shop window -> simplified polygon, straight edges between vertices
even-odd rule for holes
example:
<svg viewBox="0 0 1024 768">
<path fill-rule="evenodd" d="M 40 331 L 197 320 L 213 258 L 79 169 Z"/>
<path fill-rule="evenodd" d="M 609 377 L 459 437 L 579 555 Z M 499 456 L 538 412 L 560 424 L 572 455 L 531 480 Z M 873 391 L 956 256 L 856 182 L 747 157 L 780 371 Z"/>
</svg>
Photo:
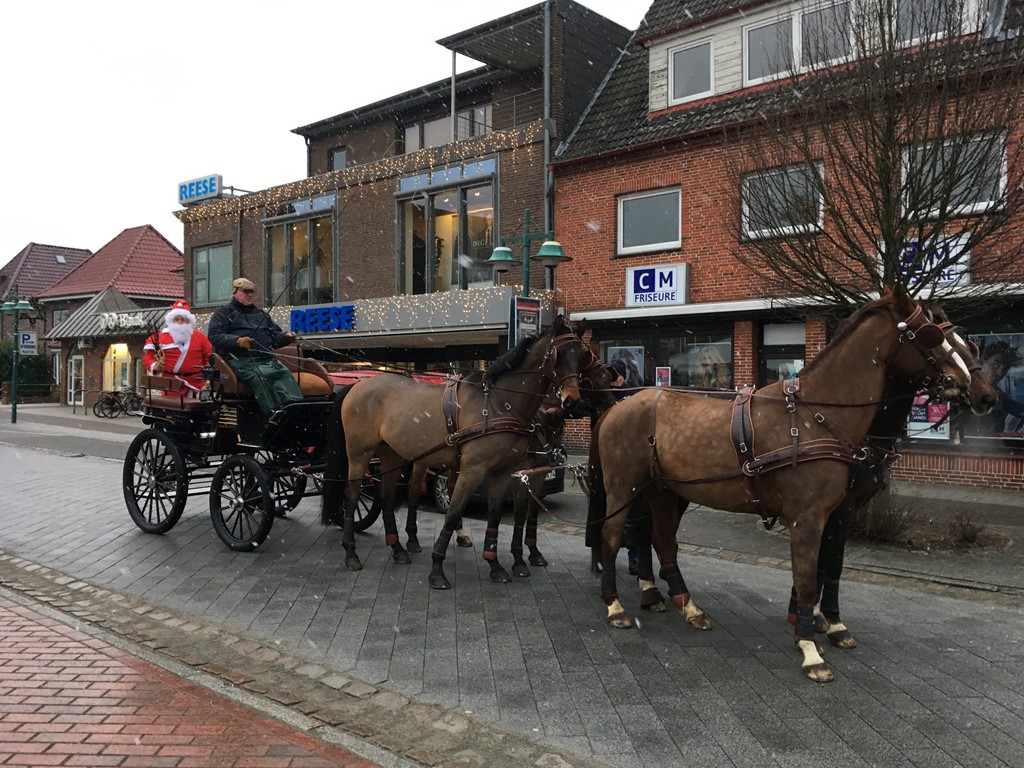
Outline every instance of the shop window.
<svg viewBox="0 0 1024 768">
<path fill-rule="evenodd" d="M 744 235 L 749 238 L 776 237 L 809 232 L 823 227 L 823 199 L 818 180 L 819 169 L 800 164 L 749 174 L 742 180 L 742 223 Z"/>
<path fill-rule="evenodd" d="M 618 241 L 617 254 L 622 255 L 676 249 L 681 246 L 681 189 L 668 189 L 625 196 L 618 198 Z"/>
<path fill-rule="evenodd" d="M 297 306 L 326 303 L 334 300 L 334 264 L 335 240 L 332 215 L 322 215 L 265 225 L 265 238 L 267 273 L 266 284 L 269 288 L 266 298 L 268 304 L 275 305 L 282 304 Z"/>
<path fill-rule="evenodd" d="M 1006 150 L 1002 135 L 980 134 L 960 137 L 944 141 L 927 142 L 905 149 L 903 163 L 905 202 L 908 210 L 917 215 L 928 216 L 964 215 L 984 212 L 999 203 L 1004 193 L 1006 182 Z"/>
<path fill-rule="evenodd" d="M 493 286 L 493 272 L 488 260 L 494 248 L 494 191 L 492 182 L 485 184 L 459 186 L 416 196 L 400 202 L 400 294 L 416 294 Z"/>
<path fill-rule="evenodd" d="M 669 51 L 669 88 L 671 96 L 670 103 L 677 104 L 711 95 L 713 91 L 713 58 L 711 41 L 704 41 Z"/>
<path fill-rule="evenodd" d="M 668 324 L 653 328 L 648 332 L 635 336 L 607 339 L 602 333 L 601 356 L 605 362 L 621 358 L 632 376 L 627 378 L 627 386 L 633 386 L 630 382 L 642 381 L 635 386 L 662 386 L 733 390 L 732 340 L 731 326 L 711 325 L 702 328 L 697 324 L 688 321 L 685 328 Z"/>
<path fill-rule="evenodd" d="M 230 300 L 232 293 L 231 285 L 234 278 L 232 244 L 224 244 L 193 249 L 192 290 L 193 305 L 201 306 L 221 303 Z"/>
<path fill-rule="evenodd" d="M 804 366 L 806 351 L 806 327 L 804 323 L 782 323 L 778 324 L 765 324 L 762 328 L 762 344 L 760 357 L 759 386 L 763 386 L 797 376 Z"/>
<path fill-rule="evenodd" d="M 103 362 L 102 384 L 103 390 L 118 390 L 130 386 L 131 359 L 128 352 L 127 343 L 115 343 L 110 345 Z"/>
<path fill-rule="evenodd" d="M 998 399 L 996 407 L 988 414 L 981 416 L 964 411 L 953 426 L 958 439 L 968 440 L 982 445 L 1003 442 L 1019 449 L 1024 447 L 1024 333 L 1005 332 L 974 335 L 968 337 L 977 344 L 980 350 L 979 359 L 983 370 L 997 391 Z"/>
</svg>

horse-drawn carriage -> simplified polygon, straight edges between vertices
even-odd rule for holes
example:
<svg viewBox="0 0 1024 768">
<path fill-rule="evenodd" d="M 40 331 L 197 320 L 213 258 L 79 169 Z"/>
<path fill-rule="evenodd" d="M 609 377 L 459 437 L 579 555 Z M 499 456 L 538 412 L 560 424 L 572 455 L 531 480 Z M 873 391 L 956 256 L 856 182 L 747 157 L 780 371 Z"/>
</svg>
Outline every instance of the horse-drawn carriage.
<svg viewBox="0 0 1024 768">
<path fill-rule="evenodd" d="M 209 495 L 212 522 L 219 537 L 231 550 L 246 551 L 258 546 L 267 538 L 275 518 L 295 508 L 304 496 L 319 494 L 325 454 L 324 428 L 336 384 L 319 361 L 303 357 L 297 347 L 285 347 L 275 354 L 292 371 L 306 399 L 289 404 L 266 419 L 260 412 L 250 390 L 219 355 L 213 355 L 204 375 L 210 386 L 197 398 L 187 397 L 178 379 L 146 375 L 143 384 L 146 429 L 131 442 L 124 461 L 123 488 L 127 508 L 135 524 L 146 533 L 163 533 L 171 530 L 180 518 L 189 496 Z M 357 508 L 358 526 L 370 526 L 375 490 L 370 483 Z"/>
</svg>

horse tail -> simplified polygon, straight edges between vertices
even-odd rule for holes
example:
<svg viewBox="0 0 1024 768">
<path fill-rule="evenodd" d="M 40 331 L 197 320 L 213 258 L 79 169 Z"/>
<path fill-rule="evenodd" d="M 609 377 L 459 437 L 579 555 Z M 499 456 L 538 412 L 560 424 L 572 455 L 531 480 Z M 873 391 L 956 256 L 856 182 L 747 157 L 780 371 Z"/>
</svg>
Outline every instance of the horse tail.
<svg viewBox="0 0 1024 768">
<path fill-rule="evenodd" d="M 327 418 L 326 435 L 326 463 L 324 469 L 321 520 L 322 525 L 340 524 L 343 518 L 345 495 L 347 489 L 348 463 L 344 431 L 341 416 L 342 403 L 352 385 L 339 388 L 333 396 L 330 410 Z"/>
</svg>

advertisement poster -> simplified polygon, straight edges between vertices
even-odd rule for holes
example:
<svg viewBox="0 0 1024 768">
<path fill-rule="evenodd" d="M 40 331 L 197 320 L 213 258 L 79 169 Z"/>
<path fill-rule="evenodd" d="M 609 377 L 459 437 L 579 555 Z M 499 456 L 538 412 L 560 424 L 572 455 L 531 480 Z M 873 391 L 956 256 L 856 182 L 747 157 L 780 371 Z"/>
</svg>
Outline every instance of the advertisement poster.
<svg viewBox="0 0 1024 768">
<path fill-rule="evenodd" d="M 671 387 L 671 368 L 667 366 L 658 366 L 655 370 L 656 372 L 655 385 L 659 387 Z"/>
<path fill-rule="evenodd" d="M 541 328 L 541 302 L 539 298 L 514 296 L 512 303 L 512 321 L 510 326 L 511 330 L 509 342 L 510 349 L 514 347 L 520 339 L 530 335 L 539 335 Z"/>
<path fill-rule="evenodd" d="M 609 346 L 607 362 L 618 359 L 623 361 L 626 365 L 626 387 L 635 388 L 644 386 L 643 374 L 644 368 L 644 346 Z"/>
<path fill-rule="evenodd" d="M 908 437 L 926 439 L 939 439 L 948 440 L 950 435 L 950 424 L 946 417 L 949 408 L 948 404 L 927 403 L 927 395 L 918 395 L 914 400 L 911 410 L 907 427 Z"/>
<path fill-rule="evenodd" d="M 975 335 L 968 337 L 977 344 L 980 350 L 979 359 L 983 370 L 997 391 L 998 402 L 995 408 L 988 414 L 980 416 L 969 412 L 962 415 L 958 427 L 966 438 L 973 438 L 1024 441 L 1024 334 L 993 334 Z"/>
</svg>

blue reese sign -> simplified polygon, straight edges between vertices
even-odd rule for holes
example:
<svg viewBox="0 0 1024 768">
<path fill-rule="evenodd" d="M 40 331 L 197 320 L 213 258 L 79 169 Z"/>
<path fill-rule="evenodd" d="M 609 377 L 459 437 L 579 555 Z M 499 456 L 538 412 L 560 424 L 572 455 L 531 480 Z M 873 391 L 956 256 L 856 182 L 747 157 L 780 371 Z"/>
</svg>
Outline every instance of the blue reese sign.
<svg viewBox="0 0 1024 768">
<path fill-rule="evenodd" d="M 222 190 L 222 177 L 218 174 L 178 183 L 178 201 L 180 205 L 189 205 L 207 199 L 220 197 Z"/>
<path fill-rule="evenodd" d="M 290 331 L 300 334 L 319 333 L 355 329 L 354 305 L 337 305 L 302 309 L 293 309 L 290 314 Z"/>
</svg>

